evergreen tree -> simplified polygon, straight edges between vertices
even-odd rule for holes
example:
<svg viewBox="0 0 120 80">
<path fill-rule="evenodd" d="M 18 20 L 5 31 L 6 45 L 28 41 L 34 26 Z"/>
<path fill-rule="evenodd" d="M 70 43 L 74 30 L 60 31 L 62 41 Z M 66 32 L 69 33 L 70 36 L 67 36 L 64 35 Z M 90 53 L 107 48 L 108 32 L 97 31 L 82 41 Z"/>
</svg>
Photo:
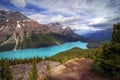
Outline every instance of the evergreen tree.
<svg viewBox="0 0 120 80">
<path fill-rule="evenodd" d="M 114 26 L 113 29 L 112 41 L 110 42 L 115 43 L 120 43 L 120 23 L 112 25 Z"/>
<path fill-rule="evenodd" d="M 5 59 L 1 61 L 1 72 L 0 76 L 1 80 L 13 80 L 13 77 L 10 69 L 8 60 L 6 59 Z"/>
<path fill-rule="evenodd" d="M 35 60 L 34 60 L 32 64 L 32 68 L 29 74 L 29 76 L 28 80 L 37 80 L 38 79 L 38 75 L 37 66 Z"/>
<path fill-rule="evenodd" d="M 107 74 L 113 77 L 113 79 L 120 80 L 120 24 L 118 23 L 119 24 L 115 24 L 113 27 L 113 33 L 111 42 L 108 44 L 104 44 L 102 47 L 101 55 L 97 56 L 97 58 L 96 58 L 94 63 L 93 66 L 94 70 L 98 72 L 98 73 Z"/>
<path fill-rule="evenodd" d="M 51 68 L 49 64 L 48 63 L 46 68 L 48 73 L 50 73 Z"/>
</svg>

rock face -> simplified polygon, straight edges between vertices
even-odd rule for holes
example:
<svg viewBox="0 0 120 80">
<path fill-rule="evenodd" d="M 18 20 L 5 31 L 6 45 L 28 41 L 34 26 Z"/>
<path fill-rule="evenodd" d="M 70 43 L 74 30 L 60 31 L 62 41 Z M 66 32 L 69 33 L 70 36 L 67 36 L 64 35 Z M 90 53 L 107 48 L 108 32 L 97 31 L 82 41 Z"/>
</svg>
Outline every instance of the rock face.
<svg viewBox="0 0 120 80">
<path fill-rule="evenodd" d="M 6 11 L 0 10 L 0 51 L 13 50 L 20 49 L 31 48 L 44 47 L 57 44 L 60 43 L 66 42 L 69 41 L 76 41 L 81 39 L 68 27 L 66 27 L 60 24 L 55 23 L 45 24 L 40 24 L 33 20 L 29 18 L 18 12 L 8 11 Z M 50 41 L 49 43 L 47 42 Z"/>
</svg>

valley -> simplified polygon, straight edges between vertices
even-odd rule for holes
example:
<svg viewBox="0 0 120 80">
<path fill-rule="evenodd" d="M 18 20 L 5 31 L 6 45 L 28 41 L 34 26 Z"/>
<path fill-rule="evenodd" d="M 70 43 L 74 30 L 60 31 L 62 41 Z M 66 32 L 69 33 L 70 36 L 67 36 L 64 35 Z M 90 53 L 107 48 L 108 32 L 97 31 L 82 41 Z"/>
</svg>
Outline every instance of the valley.
<svg viewBox="0 0 120 80">
<path fill-rule="evenodd" d="M 120 13 L 120 0 L 0 0 L 0 80 L 120 80 Z"/>
</svg>

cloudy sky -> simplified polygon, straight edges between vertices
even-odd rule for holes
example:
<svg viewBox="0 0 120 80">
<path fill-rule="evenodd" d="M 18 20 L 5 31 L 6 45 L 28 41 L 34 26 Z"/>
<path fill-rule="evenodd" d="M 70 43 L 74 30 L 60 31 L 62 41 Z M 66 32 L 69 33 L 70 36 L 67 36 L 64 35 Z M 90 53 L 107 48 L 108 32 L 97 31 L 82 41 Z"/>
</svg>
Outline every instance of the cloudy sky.
<svg viewBox="0 0 120 80">
<path fill-rule="evenodd" d="M 120 0 L 0 0 L 0 9 L 11 10 L 19 11 L 29 17 L 37 21 L 42 24 L 45 24 L 53 22 L 58 22 L 65 25 L 69 26 L 73 29 L 93 30 L 102 30 L 103 28 L 107 28 L 105 29 L 112 27 L 112 24 L 115 23 L 120 22 Z"/>
</svg>

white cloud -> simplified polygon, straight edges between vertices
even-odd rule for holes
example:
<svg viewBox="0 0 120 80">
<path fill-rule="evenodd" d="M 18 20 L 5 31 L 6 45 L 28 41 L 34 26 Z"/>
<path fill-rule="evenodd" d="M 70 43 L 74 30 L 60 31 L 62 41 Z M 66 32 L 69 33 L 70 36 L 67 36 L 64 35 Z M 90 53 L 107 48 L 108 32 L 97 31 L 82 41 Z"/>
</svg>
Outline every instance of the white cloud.
<svg viewBox="0 0 120 80">
<path fill-rule="evenodd" d="M 105 30 L 101 28 L 97 28 L 90 26 L 89 26 L 85 24 L 76 24 L 78 25 L 74 24 L 76 25 L 73 24 L 71 27 L 70 25 L 71 29 L 76 30 L 81 30 L 92 31 L 96 31 Z"/>
<path fill-rule="evenodd" d="M 50 21 L 53 22 L 63 22 L 65 20 L 64 16 L 60 15 L 59 15 L 52 17 Z"/>
<path fill-rule="evenodd" d="M 46 15 L 40 14 L 33 14 L 35 15 L 27 16 L 30 18 L 34 20 L 38 20 L 36 21 L 42 24 L 45 24 L 53 22 L 59 22 L 65 25 L 68 25 L 71 29 L 76 30 L 84 30 L 85 32 L 90 31 L 99 31 L 104 29 L 92 27 L 85 24 L 83 24 L 79 23 L 79 21 L 80 17 L 76 16 L 77 17 L 65 17 L 61 15 L 59 15 L 51 17 Z M 91 23 L 93 21 L 92 25 L 94 23 L 96 23 L 100 22 L 102 19 L 101 18 L 97 18 L 92 20 L 91 19 Z M 98 19 L 98 22 L 97 21 Z"/>
<path fill-rule="evenodd" d="M 93 25 L 103 23 L 105 23 L 107 20 L 101 17 L 102 18 L 94 18 L 89 21 L 89 25 Z"/>
<path fill-rule="evenodd" d="M 49 20 L 47 16 L 42 14 L 35 14 L 28 16 L 28 17 L 42 24 L 44 24 L 48 23 Z"/>
<path fill-rule="evenodd" d="M 17 7 L 19 7 L 24 8 L 26 5 L 26 1 L 24 0 L 11 0 L 10 3 Z"/>
<path fill-rule="evenodd" d="M 67 17 L 60 15 L 55 16 L 51 16 L 40 14 L 35 14 L 28 16 L 28 17 L 35 20 L 40 23 L 44 23 L 44 24 L 58 22 L 64 24 L 71 23 L 75 22 L 79 20 L 79 17 L 78 16 L 74 17 L 73 16 Z"/>
<path fill-rule="evenodd" d="M 79 21 L 80 18 L 77 16 L 75 16 L 65 17 L 61 15 L 57 15 L 57 16 L 52 17 L 50 21 L 53 22 L 59 22 L 65 24 L 73 22 Z"/>
<path fill-rule="evenodd" d="M 46 11 L 43 11 L 44 15 L 40 13 L 34 14 L 30 16 L 29 17 L 35 20 L 36 20 L 41 23 L 42 23 L 59 22 L 69 26 L 73 29 L 77 29 L 94 30 L 99 30 L 101 29 L 94 28 L 90 26 L 87 25 L 102 24 L 107 22 L 108 24 L 108 20 L 111 20 L 115 18 L 119 17 L 119 16 L 118 12 L 119 13 L 117 9 L 118 9 L 119 4 L 118 4 L 120 1 L 118 0 L 114 0 L 114 2 L 110 0 L 56 0 L 58 1 L 54 0 L 26 0 L 26 2 L 37 6 L 38 7 L 46 9 Z M 113 3 L 118 6 L 113 7 Z M 116 7 L 117 7 L 116 9 L 115 7 Z"/>
</svg>

